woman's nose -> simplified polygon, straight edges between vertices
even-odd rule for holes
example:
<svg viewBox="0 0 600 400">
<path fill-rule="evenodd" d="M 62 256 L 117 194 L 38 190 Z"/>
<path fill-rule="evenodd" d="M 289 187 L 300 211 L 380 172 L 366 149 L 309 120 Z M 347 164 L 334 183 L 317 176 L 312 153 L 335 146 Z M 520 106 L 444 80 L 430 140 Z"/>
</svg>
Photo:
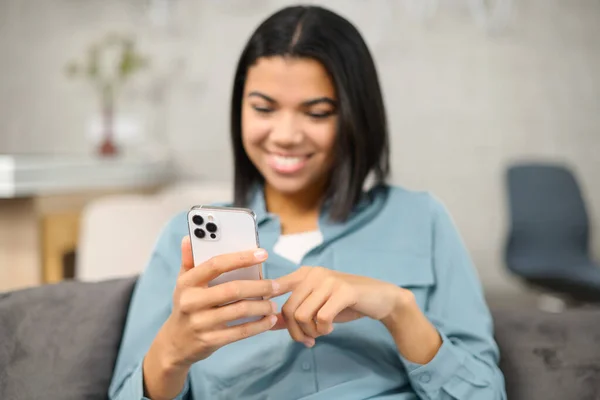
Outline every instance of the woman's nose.
<svg viewBox="0 0 600 400">
<path fill-rule="evenodd" d="M 296 118 L 292 115 L 283 115 L 278 119 L 277 119 L 270 134 L 270 139 L 276 144 L 282 146 L 288 146 L 300 144 L 303 139 L 303 134 L 302 129 Z"/>
</svg>

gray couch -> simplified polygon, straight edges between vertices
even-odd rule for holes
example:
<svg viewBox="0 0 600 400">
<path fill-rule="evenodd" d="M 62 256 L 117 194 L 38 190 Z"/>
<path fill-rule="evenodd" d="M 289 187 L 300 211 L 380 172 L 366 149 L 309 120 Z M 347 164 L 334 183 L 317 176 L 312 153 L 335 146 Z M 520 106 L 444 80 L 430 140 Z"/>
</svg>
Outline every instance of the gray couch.
<svg viewBox="0 0 600 400">
<path fill-rule="evenodd" d="M 41 399 L 105 399 L 135 279 L 124 279 L 91 284 L 71 282 L 8 293 L 0 294 L 0 400 Z M 493 309 L 496 325 L 496 336 L 502 352 L 501 366 L 506 378 L 509 400 L 585 400 L 600 399 L 600 310 L 570 310 L 561 314 L 548 314 L 535 310 L 507 310 Z"/>
</svg>

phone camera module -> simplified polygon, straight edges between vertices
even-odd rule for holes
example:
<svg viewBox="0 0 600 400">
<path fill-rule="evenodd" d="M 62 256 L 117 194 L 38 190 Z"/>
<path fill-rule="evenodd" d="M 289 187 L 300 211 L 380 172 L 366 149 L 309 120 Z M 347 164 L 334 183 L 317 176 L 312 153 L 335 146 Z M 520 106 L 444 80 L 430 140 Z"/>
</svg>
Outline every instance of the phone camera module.
<svg viewBox="0 0 600 400">
<path fill-rule="evenodd" d="M 194 215 L 192 219 L 192 220 L 194 224 L 199 226 L 203 224 L 204 222 L 204 220 L 202 216 L 198 215 Z"/>
<path fill-rule="evenodd" d="M 202 239 L 205 237 L 206 233 L 203 229 L 198 228 L 194 230 L 194 233 L 197 238 Z"/>
<path fill-rule="evenodd" d="M 210 222 L 206 224 L 206 230 L 211 233 L 215 233 L 217 230 L 217 225 L 211 222 Z"/>
</svg>

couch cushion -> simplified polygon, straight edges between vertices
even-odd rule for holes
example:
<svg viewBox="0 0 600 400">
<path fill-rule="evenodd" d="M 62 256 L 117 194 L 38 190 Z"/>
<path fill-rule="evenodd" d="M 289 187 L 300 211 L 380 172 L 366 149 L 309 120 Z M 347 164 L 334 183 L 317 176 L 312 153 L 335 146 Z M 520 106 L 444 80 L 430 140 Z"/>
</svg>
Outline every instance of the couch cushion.
<svg viewBox="0 0 600 400">
<path fill-rule="evenodd" d="M 563 400 L 567 399 L 590 400 L 600 398 L 600 309 L 572 309 L 555 315 L 536 310 L 505 309 L 507 310 L 493 310 L 495 324 L 496 338 L 501 351 L 501 364 L 506 380 L 508 399 L 515 400 Z"/>
<path fill-rule="evenodd" d="M 7 400 L 34 399 L 106 399 L 131 294 L 135 279 L 126 279 L 97 283 L 80 283 L 70 282 L 0 294 L 0 399 Z"/>
</svg>

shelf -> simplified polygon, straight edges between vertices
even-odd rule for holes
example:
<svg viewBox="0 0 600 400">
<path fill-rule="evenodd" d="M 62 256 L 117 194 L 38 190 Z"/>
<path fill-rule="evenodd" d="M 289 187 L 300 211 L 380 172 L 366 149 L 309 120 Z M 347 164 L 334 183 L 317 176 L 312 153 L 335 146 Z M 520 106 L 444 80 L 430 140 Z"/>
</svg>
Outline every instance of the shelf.
<svg viewBox="0 0 600 400">
<path fill-rule="evenodd" d="M 169 181 L 173 174 L 173 169 L 169 158 L 161 156 L 126 156 L 109 158 L 63 155 L 0 155 L 0 198 L 32 197 L 111 189 L 134 189 L 161 185 Z"/>
</svg>

